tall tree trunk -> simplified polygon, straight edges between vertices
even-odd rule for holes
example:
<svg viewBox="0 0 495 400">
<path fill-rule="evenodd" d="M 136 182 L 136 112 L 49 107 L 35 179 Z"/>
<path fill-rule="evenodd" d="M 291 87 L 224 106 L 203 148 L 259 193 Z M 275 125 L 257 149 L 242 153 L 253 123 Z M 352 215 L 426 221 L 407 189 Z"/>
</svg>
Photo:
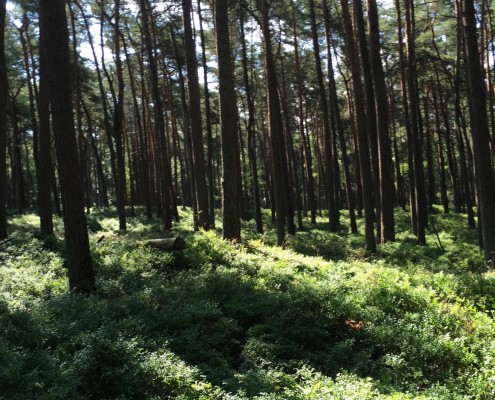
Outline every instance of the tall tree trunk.
<svg viewBox="0 0 495 400">
<path fill-rule="evenodd" d="M 202 56 L 203 77 L 205 98 L 204 97 L 205 109 L 205 113 L 207 148 L 207 171 L 208 185 L 209 207 L 210 227 L 215 228 L 215 207 L 214 200 L 215 188 L 213 176 L 213 154 L 214 150 L 213 145 L 213 139 L 211 117 L 211 109 L 210 92 L 208 86 L 208 70 L 205 45 L 205 38 L 203 26 L 203 19 L 201 9 L 201 0 L 197 1 L 200 32 Z"/>
<path fill-rule="evenodd" d="M 139 177 L 140 187 L 140 196 L 142 196 L 146 209 L 146 214 L 148 219 L 152 218 L 151 196 L 150 189 L 149 159 L 147 155 L 145 143 L 143 123 L 140 112 L 135 78 L 133 73 L 134 69 L 131 60 L 126 41 L 123 42 L 124 51 L 126 58 L 126 62 L 130 87 L 133 100 L 134 115 L 137 131 L 137 135 L 136 139 L 137 147 L 136 151 L 138 155 L 138 165 L 142 176 Z"/>
<path fill-rule="evenodd" d="M 423 98 L 423 104 L 425 117 L 426 143 L 425 142 L 426 150 L 427 165 L 428 199 L 428 205 L 430 210 L 433 210 L 433 207 L 436 202 L 436 190 L 435 179 L 434 166 L 432 142 L 433 133 L 431 129 L 430 112 L 430 107 L 429 98 L 431 95 L 431 90 L 430 86 L 427 86 L 425 94 Z"/>
<path fill-rule="evenodd" d="M 52 157 L 51 134 L 49 107 L 49 72 L 46 57 L 46 52 L 40 50 L 39 59 L 40 74 L 39 81 L 38 114 L 39 122 L 39 176 L 40 182 L 44 182 L 38 192 L 39 198 L 38 198 L 40 218 L 40 229 L 42 233 L 49 235 L 53 234 L 53 216 L 51 200 L 51 183 L 55 176 L 55 174 Z"/>
<path fill-rule="evenodd" d="M 92 148 L 95 162 L 95 167 L 98 180 L 98 184 L 99 188 L 98 193 L 98 202 L 100 206 L 107 208 L 109 207 L 108 192 L 107 182 L 103 166 L 103 164 L 94 135 L 94 127 L 93 120 L 89 111 L 83 99 L 82 99 L 82 105 L 86 118 L 88 132 L 88 136 L 90 144 Z M 40 84 L 40 96 L 41 94 L 41 82 Z M 41 112 L 40 115 L 41 118 Z"/>
<path fill-rule="evenodd" d="M 406 24 L 406 37 L 407 61 L 407 80 L 409 100 L 410 105 L 409 110 L 409 116 L 411 125 L 411 140 L 414 164 L 414 173 L 415 201 L 414 206 L 416 210 L 417 219 L 416 224 L 416 232 L 419 245 L 426 245 L 426 239 L 427 215 L 426 200 L 424 182 L 424 173 L 422 147 L 421 126 L 421 118 L 419 104 L 419 96 L 417 87 L 417 83 L 415 39 L 415 26 L 414 5 L 412 0 L 406 0 L 405 14 Z"/>
<path fill-rule="evenodd" d="M 383 68 L 380 52 L 380 34 L 379 27 L 378 12 L 376 0 L 368 0 L 368 21 L 370 41 L 370 52 L 371 68 L 373 76 L 374 90 L 377 120 L 378 136 L 379 173 L 380 183 L 380 211 L 381 239 L 382 243 L 395 240 L 394 205 L 395 201 L 394 197 L 395 191 L 393 180 L 391 145 L 389 131 L 389 121 L 387 101 L 387 93 Z"/>
<path fill-rule="evenodd" d="M 218 61 L 221 122 L 223 176 L 222 180 L 223 190 L 222 202 L 223 210 L 223 238 L 240 242 L 241 236 L 241 176 L 239 142 L 238 132 L 237 128 L 238 124 L 237 103 L 236 104 L 234 73 L 231 51 L 229 24 L 228 0 L 215 0 L 215 17 L 216 37 L 217 57 Z"/>
<path fill-rule="evenodd" d="M 435 129 L 437 133 L 437 154 L 439 167 L 440 179 L 440 192 L 442 205 L 445 213 L 449 213 L 449 201 L 447 193 L 445 164 L 444 149 L 442 139 L 441 130 L 440 113 L 437 99 L 437 95 L 432 96 L 433 100 L 433 104 L 435 117 Z"/>
<path fill-rule="evenodd" d="M 149 77 L 151 85 L 151 93 L 153 100 L 153 107 L 155 119 L 155 129 L 159 142 L 161 157 L 160 167 L 162 179 L 161 184 L 161 202 L 163 209 L 163 222 L 165 230 L 170 230 L 172 226 L 172 211 L 171 190 L 172 180 L 170 163 L 165 138 L 165 123 L 163 113 L 163 101 L 161 95 L 158 74 L 157 63 L 155 58 L 153 41 L 151 35 L 151 26 L 152 22 L 150 5 L 148 0 L 140 0 L 140 9 L 142 16 L 143 30 L 146 50 L 148 59 L 149 73 Z"/>
<path fill-rule="evenodd" d="M 91 197 L 90 163 L 89 158 L 89 148 L 85 141 L 83 126 L 82 95 L 82 89 L 80 79 L 80 75 L 78 59 L 78 40 L 76 26 L 76 19 L 74 11 L 72 7 L 69 7 L 71 30 L 71 50 L 75 61 L 72 66 L 73 68 L 73 82 L 75 90 L 75 106 L 77 126 L 76 134 L 79 152 L 80 164 L 82 171 L 83 184 L 85 200 L 86 211 L 89 215 L 92 204 Z"/>
<path fill-rule="evenodd" d="M 6 9 L 6 0 L 0 0 L 0 240 L 7 238 L 7 217 L 6 213 L 7 195 L 7 172 L 6 159 L 7 137 L 7 124 L 8 84 L 5 57 L 5 31 Z"/>
<path fill-rule="evenodd" d="M 474 0 L 463 0 L 462 21 L 464 30 L 467 62 L 467 76 L 469 84 L 469 101 L 471 117 L 471 134 L 473 142 L 480 211 L 482 236 L 484 248 L 485 260 L 493 266 L 495 251 L 495 201 L 495 178 L 491 162 L 490 143 L 490 135 L 488 127 L 488 119 L 486 105 L 486 91 L 478 47 L 478 37 L 476 29 L 476 23 L 474 4 Z"/>
<path fill-rule="evenodd" d="M 381 241 L 381 211 L 380 188 L 380 165 L 378 144 L 377 111 L 375 105 L 374 83 L 373 82 L 372 69 L 364 19 L 362 0 L 357 0 L 353 2 L 353 12 L 355 24 L 356 36 L 356 43 L 361 57 L 362 73 L 364 87 L 366 120 L 365 120 L 368 137 L 369 149 L 371 157 L 371 168 L 373 184 L 373 190 L 377 231 L 378 240 Z"/>
<path fill-rule="evenodd" d="M 86 218 L 84 211 L 84 204 L 82 180 L 79 165 L 73 117 L 72 100 L 71 71 L 69 49 L 69 38 L 65 8 L 65 0 L 40 0 L 40 13 L 41 51 L 46 52 L 47 69 L 49 73 L 49 88 L 53 126 L 58 164 L 58 172 L 60 180 L 64 219 L 65 237 L 69 270 L 69 291 L 90 291 L 94 285 L 95 277 L 90 252 Z"/>
<path fill-rule="evenodd" d="M 120 0 L 116 0 L 114 7 L 113 39 L 115 57 L 115 64 L 117 83 L 117 93 L 114 97 L 114 103 L 113 126 L 112 136 L 115 141 L 116 163 L 117 174 L 115 183 L 116 187 L 116 203 L 119 220 L 119 230 L 126 230 L 126 213 L 125 209 L 126 201 L 126 172 L 123 137 L 124 133 L 124 87 L 123 70 L 121 57 L 120 18 Z"/>
<path fill-rule="evenodd" d="M 117 179 L 117 171 L 115 151 L 111 138 L 113 129 L 110 113 L 108 109 L 107 96 L 107 91 L 104 86 L 102 70 L 100 63 L 100 57 L 97 56 L 89 22 L 89 18 L 86 14 L 83 7 L 78 0 L 74 0 L 74 4 L 80 11 L 87 34 L 88 42 L 90 46 L 96 73 L 98 84 L 99 95 L 100 95 L 103 114 L 103 123 L 106 136 L 108 143 L 110 155 L 110 165 L 112 176 L 116 182 Z M 103 38 L 103 17 L 101 21 L 101 35 Z M 105 72 L 104 60 L 101 60 L 103 64 L 103 69 Z M 103 7 L 103 2 L 100 6 Z"/>
<path fill-rule="evenodd" d="M 305 127 L 304 102 L 304 86 L 301 67 L 297 28 L 297 21 L 295 11 L 295 5 L 294 0 L 292 0 L 292 15 L 293 37 L 295 60 L 296 76 L 298 95 L 298 110 L 299 128 L 305 163 L 307 186 L 307 201 L 310 214 L 311 224 L 316 224 L 316 214 L 317 208 L 315 194 L 315 188 L 313 174 L 313 165 L 311 149 L 307 136 Z"/>
<path fill-rule="evenodd" d="M 277 242 L 279 246 L 283 245 L 285 238 L 285 220 L 287 216 L 287 204 L 290 200 L 288 193 L 288 180 L 287 163 L 285 153 L 285 147 L 282 123 L 280 100 L 278 96 L 278 79 L 275 66 L 272 47 L 272 39 L 270 30 L 268 6 L 267 0 L 260 0 L 261 16 L 261 26 L 265 44 L 265 65 L 267 86 L 268 118 L 272 167 L 273 193 L 276 218 Z"/>
<path fill-rule="evenodd" d="M 359 162 L 361 170 L 361 180 L 363 195 L 363 202 L 365 214 L 365 227 L 366 249 L 371 252 L 376 252 L 376 244 L 374 230 L 374 224 L 375 218 L 373 205 L 371 168 L 369 156 L 368 134 L 366 129 L 365 114 L 365 105 L 363 89 L 361 78 L 361 68 L 358 56 L 357 47 L 354 38 L 352 23 L 347 0 L 341 0 L 342 9 L 345 32 L 345 40 L 347 52 L 351 67 L 354 96 L 356 110 L 355 114 L 358 143 Z"/>
<path fill-rule="evenodd" d="M 174 31 L 173 31 L 171 27 L 170 31 L 172 39 L 177 65 L 178 79 L 182 109 L 182 116 L 184 143 L 184 162 L 184 191 L 187 195 L 186 204 L 193 208 L 194 222 L 194 229 L 197 230 L 197 206 L 195 185 L 191 139 L 190 118 L 190 111 L 187 103 L 185 82 L 182 70 L 183 70 L 182 56 L 179 52 Z"/>
<path fill-rule="evenodd" d="M 21 150 L 21 134 L 19 125 L 18 108 L 16 98 L 19 93 L 11 95 L 10 108 L 10 113 L 12 125 L 13 162 L 13 169 L 12 173 L 13 179 L 13 190 L 16 201 L 15 205 L 18 209 L 19 213 L 23 213 L 27 206 L 26 201 L 26 196 L 24 170 Z"/>
<path fill-rule="evenodd" d="M 191 133 L 193 156 L 193 163 L 196 194 L 197 216 L 198 226 L 206 230 L 210 228 L 209 208 L 208 199 L 208 191 L 206 181 L 203 141 L 202 116 L 196 49 L 191 23 L 192 13 L 192 7 L 191 0 L 182 0 L 185 53 L 186 57 L 187 77 L 190 113 Z"/>
<path fill-rule="evenodd" d="M 339 225 L 339 213 L 335 203 L 335 181 L 333 156 L 333 144 L 332 135 L 329 116 L 328 102 L 326 96 L 326 91 L 324 83 L 318 39 L 318 34 L 316 22 L 315 7 L 314 0 L 309 0 L 311 28 L 317 78 L 318 86 L 320 111 L 323 124 L 324 136 L 325 158 L 326 183 L 327 191 L 327 198 L 329 218 L 329 227 L 331 232 L 336 232 Z"/>
<path fill-rule="evenodd" d="M 414 170 L 414 161 L 412 143 L 412 132 L 410 117 L 407 82 L 406 73 L 406 60 L 403 39 L 403 30 L 400 0 L 395 0 L 397 19 L 396 17 L 398 37 L 399 61 L 401 94 L 404 119 L 404 123 L 406 131 L 407 141 L 407 156 L 408 172 L 409 194 L 410 211 L 411 225 L 413 233 L 417 235 L 417 220 L 416 197 Z"/>
<path fill-rule="evenodd" d="M 325 26 L 327 50 L 328 79 L 329 87 L 329 94 L 331 118 L 335 127 L 333 138 L 335 141 L 337 135 L 344 169 L 344 179 L 347 203 L 349 214 L 351 233 L 358 233 L 355 212 L 355 203 L 352 188 L 352 183 L 349 162 L 349 157 L 347 153 L 347 149 L 342 121 L 337 93 L 337 88 L 334 75 L 333 65 L 332 56 L 333 58 L 331 39 L 331 29 L 329 9 L 327 0 L 323 0 L 322 4 L 323 8 Z M 338 162 L 336 156 L 334 161 Z M 335 149 L 334 154 L 337 153 Z"/>
<path fill-rule="evenodd" d="M 251 80 L 249 79 L 249 75 L 247 61 L 247 52 L 244 28 L 244 13 L 241 5 L 240 10 L 240 25 L 242 52 L 242 59 L 244 86 L 246 93 L 246 99 L 248 110 L 248 120 L 247 124 L 248 140 L 248 155 L 251 167 L 252 183 L 254 200 L 255 216 L 257 231 L 259 233 L 263 233 L 263 225 L 261 209 L 260 191 L 259 187 L 258 170 L 258 164 L 256 152 L 255 116 L 255 110 L 251 86 Z"/>
</svg>

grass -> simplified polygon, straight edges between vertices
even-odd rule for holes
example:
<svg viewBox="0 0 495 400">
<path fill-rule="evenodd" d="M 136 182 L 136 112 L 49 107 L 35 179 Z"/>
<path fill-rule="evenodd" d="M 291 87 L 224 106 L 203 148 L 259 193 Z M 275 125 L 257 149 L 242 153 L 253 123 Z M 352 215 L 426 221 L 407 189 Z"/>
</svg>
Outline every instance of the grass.
<svg viewBox="0 0 495 400">
<path fill-rule="evenodd" d="M 433 231 L 427 236 L 429 246 L 419 247 L 407 228 L 408 214 L 398 209 L 398 241 L 379 246 L 377 254 L 370 256 L 363 251 L 364 238 L 347 233 L 345 214 L 341 231 L 336 234 L 326 232 L 323 218 L 313 227 L 288 238 L 285 249 L 273 247 L 276 238 L 269 225 L 266 235 L 255 234 L 251 220 L 244 223 L 243 244 L 232 244 L 222 240 L 218 230 L 193 233 L 190 213 L 182 210 L 182 220 L 173 233 L 186 237 L 187 250 L 170 253 L 135 245 L 142 239 L 162 236 L 159 221 L 139 217 L 129 218 L 129 233 L 115 233 L 118 226 L 115 212 L 96 210 L 89 216 L 91 247 L 97 273 L 97 289 L 91 296 L 68 294 L 60 220 L 56 221 L 57 238 L 42 238 L 37 233 L 38 218 L 31 214 L 10 217 L 11 239 L 0 246 L 0 399 L 415 399 L 492 399 L 495 395 L 495 274 L 484 266 L 474 232 L 464 228 L 465 215 L 433 213 L 443 251 Z"/>
</svg>

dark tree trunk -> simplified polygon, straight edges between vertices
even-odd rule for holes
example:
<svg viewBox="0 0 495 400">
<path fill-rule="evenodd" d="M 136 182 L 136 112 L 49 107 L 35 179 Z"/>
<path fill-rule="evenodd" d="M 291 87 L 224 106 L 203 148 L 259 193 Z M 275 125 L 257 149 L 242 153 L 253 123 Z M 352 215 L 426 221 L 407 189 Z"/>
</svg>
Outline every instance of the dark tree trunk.
<svg viewBox="0 0 495 400">
<path fill-rule="evenodd" d="M 19 126 L 18 113 L 18 107 L 16 99 L 17 94 L 12 96 L 11 95 L 10 108 L 10 113 L 12 125 L 13 164 L 13 169 L 12 173 L 13 179 L 13 191 L 15 200 L 15 205 L 20 213 L 23 213 L 27 206 L 26 201 L 26 196 L 24 171 L 21 147 L 21 134 Z"/>
<path fill-rule="evenodd" d="M 331 30 L 329 10 L 327 0 L 323 0 L 323 7 L 327 47 L 327 55 L 329 90 L 330 109 L 333 125 L 335 126 L 333 138 L 335 140 L 337 135 L 339 143 L 344 171 L 344 178 L 346 197 L 349 214 L 351 233 L 358 233 L 355 212 L 355 203 L 352 188 L 351 174 L 350 169 L 344 130 L 342 121 L 337 93 L 337 89 L 333 70 L 331 38 Z M 335 162 L 338 162 L 335 156 Z M 335 149 L 334 154 L 337 154 Z M 340 186 L 336 185 L 337 189 Z"/>
<path fill-rule="evenodd" d="M 126 172 L 123 137 L 124 133 L 124 84 L 122 63 L 121 59 L 120 16 L 120 0 L 116 0 L 114 8 L 114 39 L 115 65 L 117 80 L 117 93 L 113 100 L 114 104 L 113 123 L 113 128 L 112 135 L 115 142 L 116 164 L 117 175 L 115 184 L 116 190 L 116 203 L 119 220 L 119 230 L 126 230 L 126 212 L 125 208 L 126 202 Z"/>
<path fill-rule="evenodd" d="M 8 86 L 5 56 L 5 32 L 6 6 L 6 0 L 0 0 L 0 240 L 7 238 L 7 217 L 6 213 L 7 195 L 7 176 L 6 159 L 7 137 L 7 120 Z"/>
<path fill-rule="evenodd" d="M 80 79 L 80 75 L 78 59 L 78 40 L 76 26 L 76 18 L 72 7 L 69 7 L 70 19 L 72 32 L 71 45 L 71 51 L 75 58 L 76 62 L 73 63 L 73 82 L 75 90 L 75 104 L 77 127 L 77 140 L 79 152 L 80 164 L 82 171 L 82 175 L 84 191 L 86 211 L 89 215 L 92 203 L 91 196 L 90 162 L 89 157 L 89 147 L 85 141 L 83 126 L 82 95 L 82 89 Z"/>
<path fill-rule="evenodd" d="M 356 113 L 355 113 L 358 144 L 359 162 L 361 170 L 361 179 L 363 195 L 363 202 L 365 214 L 365 227 L 366 249 L 371 252 L 376 252 L 376 244 L 374 230 L 374 224 L 375 218 L 373 205 L 371 168 L 369 156 L 368 134 L 366 129 L 365 114 L 365 105 L 363 89 L 361 78 L 361 68 L 358 56 L 357 47 L 354 39 L 352 23 L 347 0 L 341 0 L 341 4 L 343 13 L 343 19 L 345 31 L 345 39 L 347 54 L 351 67 Z"/>
<path fill-rule="evenodd" d="M 428 201 L 429 209 L 433 211 L 433 207 L 436 203 L 436 199 L 435 170 L 433 155 L 432 141 L 433 133 L 431 129 L 430 114 L 430 109 L 429 98 L 431 95 L 430 87 L 428 85 L 425 95 L 423 99 L 423 103 L 425 118 L 426 142 L 425 144 L 426 148 L 427 170 L 428 194 Z"/>
<path fill-rule="evenodd" d="M 375 105 L 375 98 L 371 64 L 363 12 L 362 0 L 355 0 L 353 4 L 353 11 L 356 33 L 356 43 L 361 59 L 363 81 L 364 85 L 365 105 L 366 120 L 365 120 L 368 137 L 369 149 L 371 157 L 371 167 L 373 186 L 372 185 L 377 230 L 377 238 L 381 242 L 381 211 L 380 188 L 380 167 L 378 143 L 377 112 Z"/>
<path fill-rule="evenodd" d="M 192 7 L 191 0 L 182 0 L 184 39 L 186 59 L 188 89 L 191 131 L 193 158 L 193 164 L 196 194 L 197 218 L 198 226 L 206 230 L 210 228 L 209 208 L 208 199 L 208 191 L 206 181 L 203 141 L 202 116 L 196 49 L 191 23 L 192 13 Z"/>
<path fill-rule="evenodd" d="M 40 229 L 42 233 L 49 235 L 53 234 L 53 217 L 51 199 L 51 183 L 55 173 L 51 153 L 52 149 L 51 144 L 51 133 L 49 107 L 49 72 L 45 52 L 40 51 L 39 59 L 40 69 L 38 107 L 39 129 L 39 171 L 38 175 L 40 182 L 42 182 L 41 186 L 38 190 L 38 204 L 40 216 Z"/>
<path fill-rule="evenodd" d="M 88 291 L 93 288 L 95 281 L 93 266 L 90 252 L 86 218 L 84 211 L 84 204 L 82 180 L 80 171 L 73 118 L 72 103 L 71 70 L 69 50 L 69 38 L 65 8 L 65 0 L 40 0 L 40 13 L 41 51 L 45 51 L 49 77 L 49 88 L 53 126 L 61 190 L 64 219 L 65 237 L 69 270 L 69 291 Z"/>
<path fill-rule="evenodd" d="M 486 91 L 480 58 L 478 50 L 478 37 L 476 29 L 476 23 L 474 4 L 473 0 L 463 0 L 462 19 L 464 31 L 467 61 L 467 76 L 469 84 L 469 101 L 471 117 L 471 132 L 473 143 L 480 212 L 482 237 L 484 248 L 485 260 L 493 266 L 495 250 L 495 177 L 491 163 L 490 142 L 490 135 L 488 127 L 488 119 L 486 107 Z"/>
<path fill-rule="evenodd" d="M 373 76 L 374 90 L 376 110 L 378 134 L 379 177 L 380 179 L 380 211 L 381 239 L 382 243 L 395 240 L 394 203 L 395 190 L 393 180 L 393 168 L 389 130 L 389 121 L 387 101 L 387 93 L 383 68 L 380 52 L 380 36 L 377 5 L 376 0 L 368 0 L 368 15 L 370 42 L 370 50 L 371 68 Z"/>
<path fill-rule="evenodd" d="M 137 91 L 135 78 L 133 74 L 134 70 L 126 43 L 124 40 L 123 44 L 129 80 L 129 84 L 133 100 L 134 115 L 137 131 L 137 135 L 135 139 L 137 145 L 135 151 L 137 152 L 138 160 L 138 169 L 141 173 L 138 180 L 140 191 L 139 195 L 141 196 L 146 208 L 146 214 L 148 219 L 152 219 L 152 212 L 150 186 L 149 159 L 146 150 L 143 123 L 141 116 L 137 95 Z"/>
<path fill-rule="evenodd" d="M 292 0 L 293 39 L 295 58 L 296 77 L 298 94 L 298 108 L 299 128 L 305 163 L 307 186 L 307 201 L 310 214 L 311 224 L 316 224 L 316 207 L 315 188 L 313 174 L 313 165 L 311 147 L 307 136 L 305 127 L 304 102 L 304 86 L 300 62 L 299 45 L 297 35 L 297 22 L 295 12 L 295 4 Z"/>
<path fill-rule="evenodd" d="M 326 90 L 324 84 L 320 53 L 318 39 L 318 34 L 316 22 L 315 9 L 314 0 L 309 0 L 311 27 L 314 54 L 318 85 L 319 97 L 319 104 L 321 108 L 321 116 L 323 123 L 324 137 L 325 159 L 326 182 L 329 219 L 329 227 L 331 232 L 336 232 L 339 225 L 339 214 L 335 199 L 335 184 L 333 152 L 333 142 L 329 116 L 328 102 L 326 96 Z"/>
<path fill-rule="evenodd" d="M 426 245 L 427 212 L 425 192 L 421 129 L 421 118 L 419 104 L 418 85 L 417 81 L 415 45 L 415 26 L 414 5 L 412 0 L 406 0 L 405 14 L 406 24 L 406 35 L 407 63 L 407 80 L 409 100 L 410 105 L 409 110 L 409 115 L 411 130 L 411 141 L 414 164 L 414 173 L 415 201 L 414 206 L 416 210 L 417 219 L 416 224 L 416 232 L 419 245 Z"/>
<path fill-rule="evenodd" d="M 440 112 L 438 108 L 437 96 L 433 96 L 433 103 L 435 118 L 435 129 L 437 133 L 437 154 L 439 167 L 440 179 L 440 192 L 442 205 L 445 213 L 449 213 L 449 201 L 447 193 L 446 180 L 445 162 L 444 151 L 441 132 Z"/>
<path fill-rule="evenodd" d="M 283 245 L 285 238 L 285 221 L 286 217 L 292 217 L 287 215 L 287 203 L 291 201 L 288 192 L 288 180 L 287 163 L 285 153 L 285 143 L 283 133 L 280 100 L 278 96 L 278 79 L 275 66 L 273 54 L 269 21 L 269 16 L 267 0 L 261 0 L 261 24 L 265 45 L 265 61 L 266 77 L 268 89 L 267 97 L 268 107 L 268 118 L 270 138 L 271 158 L 274 202 L 276 217 L 277 243 L 279 246 Z"/>
<path fill-rule="evenodd" d="M 231 52 L 229 25 L 228 0 L 215 0 L 215 16 L 216 38 L 219 78 L 219 86 L 221 121 L 222 155 L 223 176 L 222 180 L 223 190 L 222 202 L 223 210 L 223 238 L 240 242 L 241 236 L 241 174 L 238 129 L 238 118 L 235 91 L 234 71 Z"/>
<path fill-rule="evenodd" d="M 214 178 L 213 151 L 214 153 L 213 144 L 213 139 L 211 117 L 211 109 L 210 92 L 208 86 L 208 69 L 206 56 L 205 37 L 203 27 L 203 21 L 200 0 L 197 1 L 198 8 L 198 12 L 200 31 L 202 57 L 203 77 L 205 98 L 204 96 L 207 147 L 207 169 L 208 187 L 209 209 L 210 227 L 215 228 L 215 210 L 214 197 L 215 191 Z"/>
<path fill-rule="evenodd" d="M 395 3 L 396 7 L 397 19 L 398 45 L 399 53 L 399 61 L 401 88 L 401 94 L 405 128 L 407 137 L 407 152 L 409 195 L 411 226 L 413 233 L 417 235 L 417 220 L 416 197 L 414 170 L 414 161 L 412 143 L 412 132 L 410 117 L 410 107 L 408 97 L 408 93 L 406 73 L 406 62 L 403 38 L 403 29 L 401 11 L 400 0 L 396 0 Z"/>
<path fill-rule="evenodd" d="M 158 138 L 161 156 L 161 161 L 158 169 L 161 173 L 161 204 L 163 208 L 163 224 L 165 230 L 170 230 L 172 226 L 172 212 L 171 189 L 172 181 L 171 170 L 167 147 L 165 139 L 165 124 L 163 112 L 163 102 L 160 90 L 157 65 L 154 53 L 154 48 L 151 33 L 151 26 L 152 22 L 150 6 L 148 0 L 140 0 L 140 7 L 142 18 L 145 46 L 148 59 L 149 75 L 155 120 L 155 131 Z"/>
<path fill-rule="evenodd" d="M 246 95 L 246 99 L 248 110 L 248 120 L 247 125 L 248 139 L 248 155 L 251 167 L 252 182 L 254 201 L 256 226 L 258 233 L 263 233 L 263 225 L 261 209 L 260 191 L 259 187 L 258 170 L 258 164 L 256 152 L 255 116 L 255 111 L 251 87 L 251 82 L 249 78 L 247 59 L 247 53 L 244 29 L 244 14 L 240 6 L 241 13 L 240 18 L 240 24 L 242 51 L 242 56 L 243 76 Z"/>
</svg>

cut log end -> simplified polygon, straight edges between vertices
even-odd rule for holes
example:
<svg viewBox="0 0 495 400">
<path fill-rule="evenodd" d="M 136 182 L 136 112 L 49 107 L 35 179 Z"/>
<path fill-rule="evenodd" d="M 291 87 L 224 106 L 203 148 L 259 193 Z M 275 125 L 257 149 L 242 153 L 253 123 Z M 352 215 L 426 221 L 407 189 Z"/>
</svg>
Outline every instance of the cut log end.
<svg viewBox="0 0 495 400">
<path fill-rule="evenodd" d="M 175 238 L 170 238 L 150 239 L 143 242 L 144 245 L 162 250 L 172 251 L 173 250 L 181 250 L 185 248 L 185 240 L 181 237 L 173 237 Z"/>
</svg>

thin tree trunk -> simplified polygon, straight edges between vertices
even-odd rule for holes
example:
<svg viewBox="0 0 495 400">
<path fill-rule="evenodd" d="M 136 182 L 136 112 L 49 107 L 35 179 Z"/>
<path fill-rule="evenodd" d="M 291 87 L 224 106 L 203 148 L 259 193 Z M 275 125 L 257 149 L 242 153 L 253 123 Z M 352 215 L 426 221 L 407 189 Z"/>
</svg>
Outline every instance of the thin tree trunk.
<svg viewBox="0 0 495 400">
<path fill-rule="evenodd" d="M 433 156 L 432 141 L 433 132 L 431 131 L 429 113 L 430 115 L 429 109 L 430 110 L 429 98 L 431 95 L 431 88 L 427 86 L 425 95 L 423 99 L 423 104 L 425 117 L 426 139 L 426 144 L 427 170 L 428 192 L 428 203 L 430 210 L 433 210 L 433 207 L 436 202 L 436 191 Z"/>
<path fill-rule="evenodd" d="M 126 230 L 126 213 L 125 209 L 126 201 L 126 173 L 123 136 L 124 134 L 124 87 L 123 70 L 121 57 L 120 20 L 120 0 L 115 0 L 114 7 L 113 40 L 115 56 L 115 66 L 117 82 L 117 94 L 114 98 L 113 130 L 112 135 L 115 142 L 116 164 L 117 173 L 115 185 L 116 185 L 116 199 L 117 211 L 119 219 L 119 230 Z"/>
<path fill-rule="evenodd" d="M 255 118 L 255 111 L 251 86 L 251 82 L 249 78 L 247 62 L 247 53 L 244 28 L 244 13 L 241 5 L 240 10 L 241 10 L 240 21 L 242 60 L 244 85 L 246 93 L 246 99 L 248 110 L 248 120 L 247 124 L 248 140 L 248 156 L 250 161 L 251 169 L 255 214 L 256 225 L 258 233 L 263 233 L 263 223 L 262 219 L 260 195 L 256 149 Z"/>
<path fill-rule="evenodd" d="M 39 80 L 38 114 L 39 122 L 39 180 L 43 183 L 38 193 L 39 197 L 38 199 L 40 218 L 40 229 L 42 233 L 49 235 L 53 235 L 53 216 L 51 198 L 52 180 L 55 180 L 55 173 L 51 153 L 52 149 L 51 142 L 51 127 L 50 127 L 48 74 L 49 74 L 45 52 L 40 51 L 39 58 L 40 75 Z"/>
<path fill-rule="evenodd" d="M 210 92 L 208 86 L 208 70 L 205 45 L 205 37 L 203 27 L 203 19 L 201 9 L 201 1 L 197 1 L 200 32 L 202 56 L 203 77 L 205 98 L 204 97 L 205 107 L 206 137 L 207 151 L 207 169 L 208 187 L 209 209 L 210 227 L 215 229 L 215 210 L 214 199 L 215 189 L 213 177 L 213 139 L 211 117 Z"/>
<path fill-rule="evenodd" d="M 23 169 L 24 171 L 21 150 L 21 135 L 18 118 L 18 108 L 16 98 L 17 94 L 11 95 L 10 108 L 10 114 L 12 123 L 13 161 L 13 169 L 12 173 L 13 177 L 13 187 L 16 201 L 15 205 L 18 209 L 19 213 L 22 214 L 27 206 L 26 200 L 25 179 Z"/>
<path fill-rule="evenodd" d="M 316 224 L 316 207 L 315 189 L 314 184 L 311 147 L 310 147 L 306 132 L 304 110 L 305 110 L 303 98 L 304 98 L 304 86 L 301 67 L 297 29 L 297 22 L 295 12 L 295 5 L 294 0 L 292 0 L 292 15 L 293 37 L 295 60 L 296 75 L 298 95 L 298 110 L 299 128 L 306 169 L 307 189 L 307 200 L 310 213 L 311 224 Z"/>
<path fill-rule="evenodd" d="M 126 41 L 123 41 L 124 52 L 126 56 L 126 62 L 130 87 L 133 100 L 134 115 L 137 131 L 137 135 L 136 139 L 137 145 L 138 162 L 141 172 L 139 179 L 141 191 L 140 196 L 142 196 L 146 209 L 146 214 L 148 219 L 152 218 L 151 196 L 150 189 L 149 163 L 146 151 L 143 124 L 139 107 L 135 78 L 133 72 L 134 71 Z"/>
</svg>

